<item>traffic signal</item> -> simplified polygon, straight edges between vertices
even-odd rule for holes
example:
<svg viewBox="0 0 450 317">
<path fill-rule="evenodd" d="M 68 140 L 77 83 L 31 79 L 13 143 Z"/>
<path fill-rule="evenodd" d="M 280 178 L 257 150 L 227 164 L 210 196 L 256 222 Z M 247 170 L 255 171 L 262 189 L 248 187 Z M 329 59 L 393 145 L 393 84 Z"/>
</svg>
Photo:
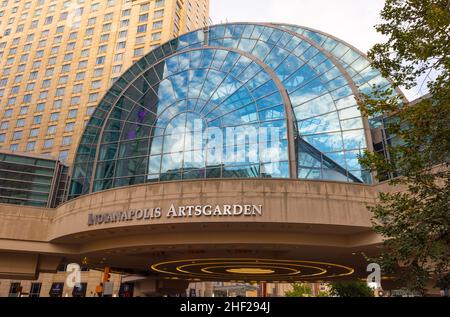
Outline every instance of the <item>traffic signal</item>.
<svg viewBox="0 0 450 317">
<path fill-rule="evenodd" d="M 111 275 L 110 272 L 110 267 L 107 266 L 104 268 L 103 283 L 111 281 L 110 280 Z"/>
</svg>

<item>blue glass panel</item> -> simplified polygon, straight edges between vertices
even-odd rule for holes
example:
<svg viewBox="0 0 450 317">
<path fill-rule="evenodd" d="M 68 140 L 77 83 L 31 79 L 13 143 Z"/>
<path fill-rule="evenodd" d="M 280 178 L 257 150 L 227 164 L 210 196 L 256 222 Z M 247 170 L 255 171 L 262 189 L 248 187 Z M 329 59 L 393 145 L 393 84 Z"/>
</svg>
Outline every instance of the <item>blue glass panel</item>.
<svg viewBox="0 0 450 317">
<path fill-rule="evenodd" d="M 270 81 L 269 81 L 256 89 L 252 92 L 254 97 L 259 99 L 260 98 L 269 95 L 278 90 L 275 84 L 271 79 Z"/>
<path fill-rule="evenodd" d="M 163 64 L 164 64 L 164 69 L 163 78 L 165 78 L 173 74 L 178 72 L 180 70 L 179 65 L 179 56 L 177 55 L 167 59 Z"/>
<path fill-rule="evenodd" d="M 353 107 L 342 110 L 339 111 L 339 115 L 341 120 L 358 117 L 360 118 L 361 117 L 361 113 L 357 106 Z"/>
<path fill-rule="evenodd" d="M 348 170 L 357 170 L 361 169 L 361 166 L 359 162 L 359 157 L 363 155 L 364 153 L 363 149 L 362 151 L 358 150 L 359 151 L 346 151 L 345 154 Z"/>
<path fill-rule="evenodd" d="M 232 37 L 236 37 L 239 38 L 241 37 L 245 27 L 245 25 L 240 24 L 236 24 L 232 32 Z"/>
<path fill-rule="evenodd" d="M 366 143 L 364 130 L 356 130 L 354 131 L 345 131 L 343 132 L 344 144 L 346 150 L 360 149 L 364 149 L 368 147 Z"/>
<path fill-rule="evenodd" d="M 212 39 L 223 38 L 224 34 L 225 28 L 224 26 L 212 26 L 209 31 L 209 35 L 210 39 Z"/>
<path fill-rule="evenodd" d="M 169 77 L 170 80 L 177 100 L 186 99 L 187 97 L 187 89 L 189 82 L 189 75 L 188 71 L 184 71 L 184 72 L 179 73 L 176 75 Z"/>
<path fill-rule="evenodd" d="M 269 108 L 277 105 L 282 104 L 282 100 L 281 96 L 279 92 L 277 92 L 273 94 L 262 99 L 258 100 L 257 99 L 258 108 L 261 109 Z"/>
<path fill-rule="evenodd" d="M 246 87 L 251 91 L 252 91 L 263 84 L 270 80 L 271 78 L 266 72 L 262 71 L 261 71 L 254 77 L 245 84 Z"/>
<path fill-rule="evenodd" d="M 198 98 L 200 94 L 201 89 L 207 75 L 207 70 L 203 69 L 197 69 L 193 70 L 189 70 L 189 83 L 188 94 L 188 98 Z"/>
<path fill-rule="evenodd" d="M 269 53 L 264 61 L 271 69 L 276 69 L 284 60 L 288 55 L 289 54 L 286 50 L 276 47 L 274 47 L 270 53 Z"/>
<path fill-rule="evenodd" d="M 336 110 L 334 102 L 330 94 L 326 94 L 321 96 L 294 108 L 294 112 L 297 120 L 301 120 L 330 112 Z"/>
<path fill-rule="evenodd" d="M 292 55 L 289 55 L 278 67 L 275 71 L 275 72 L 281 81 L 283 81 L 293 74 L 296 71 L 304 64 L 300 59 Z"/>
<path fill-rule="evenodd" d="M 157 155 L 159 156 L 150 156 L 149 161 L 149 174 L 158 174 L 160 173 L 161 165 L 161 155 Z"/>
<path fill-rule="evenodd" d="M 263 42 L 259 41 L 258 42 L 252 52 L 252 56 L 253 55 L 263 61 L 272 49 L 273 47 L 273 45 Z"/>
<path fill-rule="evenodd" d="M 257 73 L 261 71 L 261 67 L 255 63 L 253 62 L 245 69 L 237 79 L 242 82 L 246 82 L 250 79 L 254 77 Z"/>
<path fill-rule="evenodd" d="M 161 153 L 162 151 L 162 149 L 163 137 L 152 137 L 150 140 L 150 153 L 151 155 L 155 155 Z"/>
<path fill-rule="evenodd" d="M 327 37 L 319 33 L 309 30 L 305 29 L 303 34 L 314 41 L 315 42 L 320 45 L 322 45 L 327 39 Z"/>
<path fill-rule="evenodd" d="M 245 38 L 250 38 L 252 34 L 254 29 L 254 25 L 246 25 L 244 30 L 242 34 L 242 37 Z"/>
<path fill-rule="evenodd" d="M 260 37 L 260 41 L 268 42 L 268 41 L 270 37 L 274 31 L 274 29 L 270 27 L 265 27 L 265 28 Z"/>
<path fill-rule="evenodd" d="M 280 119 L 285 117 L 285 110 L 284 105 L 280 105 L 275 107 L 264 110 L 259 112 L 259 117 L 261 121 L 271 120 Z"/>
<path fill-rule="evenodd" d="M 363 127 L 363 121 L 361 117 L 358 117 L 358 118 L 343 120 L 341 121 L 341 125 L 343 130 L 360 129 L 364 128 Z"/>
<path fill-rule="evenodd" d="M 340 131 L 341 127 L 340 126 L 339 118 L 336 112 L 333 112 L 322 116 L 309 119 L 302 121 L 298 122 L 299 128 L 299 132 L 303 135 L 308 134 L 312 134 L 326 132 L 331 132 Z"/>
<path fill-rule="evenodd" d="M 299 171 L 299 178 L 302 179 L 310 179 L 315 180 L 322 179 L 321 170 L 316 169 L 312 169 L 300 168 Z"/>
<path fill-rule="evenodd" d="M 286 80 L 283 83 L 285 87 L 288 91 L 290 93 L 292 92 L 306 82 L 307 82 L 316 77 L 317 75 L 308 65 L 304 65 L 298 70 L 290 77 Z"/>
<path fill-rule="evenodd" d="M 317 78 L 294 92 L 290 94 L 291 101 L 294 106 L 298 105 L 322 95 L 323 94 L 327 91 L 321 81 Z"/>
<path fill-rule="evenodd" d="M 306 141 L 317 149 L 322 152 L 326 152 L 341 151 L 343 150 L 343 142 L 341 133 L 329 133 L 327 134 L 304 136 L 305 141 Z"/>
</svg>

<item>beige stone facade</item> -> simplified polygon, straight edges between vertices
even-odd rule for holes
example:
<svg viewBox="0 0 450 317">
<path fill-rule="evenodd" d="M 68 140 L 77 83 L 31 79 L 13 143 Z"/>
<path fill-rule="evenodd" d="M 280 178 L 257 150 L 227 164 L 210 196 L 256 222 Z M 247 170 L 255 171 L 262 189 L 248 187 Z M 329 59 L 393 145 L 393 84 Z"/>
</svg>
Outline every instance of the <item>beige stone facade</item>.
<svg viewBox="0 0 450 317">
<path fill-rule="evenodd" d="M 0 3 L 0 148 L 16 151 L 45 154 L 71 164 L 85 126 L 96 106 L 113 82 L 136 61 L 156 46 L 182 34 L 207 25 L 209 20 L 209 0 L 60 0 L 54 1 L 6 0 Z"/>
</svg>

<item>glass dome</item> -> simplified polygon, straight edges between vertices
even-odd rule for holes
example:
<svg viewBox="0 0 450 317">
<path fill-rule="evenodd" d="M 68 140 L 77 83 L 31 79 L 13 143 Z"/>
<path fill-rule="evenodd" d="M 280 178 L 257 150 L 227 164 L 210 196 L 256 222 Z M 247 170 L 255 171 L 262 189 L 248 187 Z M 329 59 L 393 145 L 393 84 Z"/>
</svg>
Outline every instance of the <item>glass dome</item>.
<svg viewBox="0 0 450 317">
<path fill-rule="evenodd" d="M 359 89 L 365 92 L 375 84 L 389 87 L 389 82 L 373 69 L 365 56 L 337 39 L 302 27 L 270 24 L 250 24 L 240 23 L 213 26 L 186 34 L 157 48 L 138 61 L 115 82 L 99 104 L 87 126 L 80 142 L 74 165 L 70 198 L 106 189 L 149 182 L 214 178 L 296 178 L 371 183 L 371 175 L 358 164 L 358 157 L 365 149 L 372 149 L 369 120 L 361 115 L 356 103 Z M 270 149 L 263 148 L 261 130 L 266 132 Z M 244 137 L 230 137 L 229 130 L 244 133 Z M 222 144 L 223 148 L 211 146 L 213 140 Z M 221 134 L 220 143 L 211 130 Z M 257 132 L 257 137 L 252 137 L 249 130 Z M 229 160 L 230 152 L 236 160 Z M 249 150 L 250 155 L 241 155 Z"/>
</svg>

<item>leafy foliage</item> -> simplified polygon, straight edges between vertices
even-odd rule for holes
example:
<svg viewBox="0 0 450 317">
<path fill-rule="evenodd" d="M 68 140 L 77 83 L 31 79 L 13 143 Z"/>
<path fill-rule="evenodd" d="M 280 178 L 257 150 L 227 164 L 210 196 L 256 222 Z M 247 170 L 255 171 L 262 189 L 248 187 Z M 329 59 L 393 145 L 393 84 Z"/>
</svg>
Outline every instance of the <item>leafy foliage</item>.
<svg viewBox="0 0 450 317">
<path fill-rule="evenodd" d="M 373 290 L 369 287 L 368 287 L 367 283 L 359 281 L 344 281 L 340 282 L 335 282 L 331 284 L 331 295 L 341 297 L 373 297 L 374 295 Z"/>
<path fill-rule="evenodd" d="M 293 285 L 292 283 L 293 290 L 288 292 L 286 292 L 286 296 L 289 297 L 308 297 L 312 296 L 312 292 L 311 288 L 308 284 L 302 283 L 294 283 Z"/>
<path fill-rule="evenodd" d="M 385 271 L 399 270 L 406 285 L 410 290 L 422 292 L 430 279 L 437 279 L 439 287 L 450 288 L 450 190 L 449 186 L 450 172 L 449 164 L 450 148 L 450 0 L 386 0 L 385 6 L 381 14 L 384 22 L 375 28 L 388 37 L 387 42 L 375 45 L 369 53 L 369 57 L 373 60 L 373 66 L 379 69 L 383 75 L 392 78 L 394 89 L 400 86 L 411 88 L 425 75 L 434 74 L 427 84 L 431 96 L 412 104 L 406 104 L 390 90 L 375 87 L 372 96 L 362 95 L 359 101 L 360 107 L 368 116 L 374 117 L 380 114 L 388 114 L 389 118 L 384 120 L 387 133 L 396 136 L 387 147 L 389 155 L 388 159 L 379 154 L 367 152 L 360 160 L 362 164 L 377 174 L 380 180 L 386 175 L 401 176 L 391 180 L 389 184 L 398 186 L 403 190 L 396 192 L 387 191 L 379 195 L 379 203 L 371 208 L 375 230 L 385 238 L 383 254 L 377 259 Z"/>
</svg>

